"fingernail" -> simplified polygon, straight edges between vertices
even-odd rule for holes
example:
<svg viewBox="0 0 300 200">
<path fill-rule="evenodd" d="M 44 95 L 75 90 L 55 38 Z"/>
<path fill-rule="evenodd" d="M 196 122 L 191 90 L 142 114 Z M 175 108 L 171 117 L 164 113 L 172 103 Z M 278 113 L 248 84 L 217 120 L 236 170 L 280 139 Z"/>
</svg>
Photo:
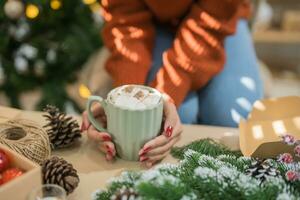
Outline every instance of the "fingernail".
<svg viewBox="0 0 300 200">
<path fill-rule="evenodd" d="M 110 154 L 112 157 L 113 153 L 110 149 L 109 149 L 108 148 L 107 153 Z"/>
<path fill-rule="evenodd" d="M 140 162 L 144 162 L 150 159 L 147 157 L 142 157 L 144 156 L 140 157 Z"/>
<path fill-rule="evenodd" d="M 103 135 L 105 136 L 102 136 L 103 141 L 111 141 L 111 137 L 107 135 Z"/>
<path fill-rule="evenodd" d="M 165 136 L 167 137 L 171 137 L 173 132 L 173 127 L 172 126 L 168 126 L 165 131 Z"/>
<path fill-rule="evenodd" d="M 109 146 L 109 145 L 106 144 L 105 146 L 107 150 L 111 150 Z"/>
<path fill-rule="evenodd" d="M 142 156 L 149 152 L 152 148 L 150 145 L 149 147 L 145 148 L 143 148 L 143 149 L 139 154 L 139 156 Z"/>
<path fill-rule="evenodd" d="M 107 153 L 111 155 L 113 158 L 114 156 L 114 150 L 112 149 L 107 145 L 106 144 Z"/>
<path fill-rule="evenodd" d="M 150 146 L 146 148 L 144 148 L 142 152 L 140 152 L 139 156 L 143 156 L 144 155 L 150 151 L 152 147 Z"/>
<path fill-rule="evenodd" d="M 150 151 L 152 147 L 150 146 L 144 149 L 143 150 L 144 153 L 146 153 Z"/>
<path fill-rule="evenodd" d="M 139 154 L 140 157 L 144 156 L 147 152 L 141 152 L 143 153 Z"/>
</svg>

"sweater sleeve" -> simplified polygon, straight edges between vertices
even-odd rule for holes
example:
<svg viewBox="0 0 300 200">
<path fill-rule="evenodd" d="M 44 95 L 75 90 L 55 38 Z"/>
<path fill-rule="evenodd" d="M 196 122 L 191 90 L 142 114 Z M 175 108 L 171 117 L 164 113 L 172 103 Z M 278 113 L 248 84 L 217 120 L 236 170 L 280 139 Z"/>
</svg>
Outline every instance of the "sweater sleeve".
<svg viewBox="0 0 300 200">
<path fill-rule="evenodd" d="M 245 10 L 244 0 L 198 0 L 191 8 L 190 12 L 181 24 L 176 34 L 172 47 L 165 52 L 163 56 L 163 66 L 159 71 L 155 80 L 150 84 L 154 87 L 170 96 L 174 101 L 177 107 L 181 104 L 187 94 L 191 90 L 196 90 L 202 87 L 215 75 L 222 70 L 225 62 L 224 39 L 235 32 L 237 21 L 244 13 L 241 13 L 241 9 Z"/>
<path fill-rule="evenodd" d="M 103 40 L 105 44 L 111 52 L 111 54 L 106 63 L 106 69 L 112 77 L 115 87 L 124 84 L 144 84 L 151 64 L 154 33 L 154 29 L 151 22 L 152 18 L 151 14 L 141 0 L 102 0 L 102 14 L 105 21 L 102 34 Z"/>
</svg>

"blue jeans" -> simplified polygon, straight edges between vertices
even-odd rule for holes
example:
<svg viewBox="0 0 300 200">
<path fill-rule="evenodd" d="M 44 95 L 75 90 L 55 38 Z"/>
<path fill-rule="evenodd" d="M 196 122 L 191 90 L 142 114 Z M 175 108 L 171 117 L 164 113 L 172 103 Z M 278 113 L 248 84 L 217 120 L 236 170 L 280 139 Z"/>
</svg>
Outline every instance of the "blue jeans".
<svg viewBox="0 0 300 200">
<path fill-rule="evenodd" d="M 247 21 L 241 19 L 238 24 L 237 31 L 235 35 L 228 37 L 225 41 L 225 47 L 227 60 L 223 71 L 216 76 L 203 88 L 198 91 L 192 91 L 188 94 L 183 103 L 178 110 L 179 115 L 183 123 L 190 124 L 201 124 L 221 126 L 237 127 L 238 124 L 241 118 L 246 118 L 254 102 L 263 97 L 263 90 L 262 83 L 259 72 L 257 60 L 250 33 L 248 28 Z M 162 65 L 162 53 L 166 50 L 171 47 L 174 37 L 172 33 L 168 32 L 160 27 L 158 27 L 156 31 L 156 38 L 153 56 L 153 63 L 150 71 L 148 75 L 148 82 L 154 79 L 157 72 Z"/>
</svg>

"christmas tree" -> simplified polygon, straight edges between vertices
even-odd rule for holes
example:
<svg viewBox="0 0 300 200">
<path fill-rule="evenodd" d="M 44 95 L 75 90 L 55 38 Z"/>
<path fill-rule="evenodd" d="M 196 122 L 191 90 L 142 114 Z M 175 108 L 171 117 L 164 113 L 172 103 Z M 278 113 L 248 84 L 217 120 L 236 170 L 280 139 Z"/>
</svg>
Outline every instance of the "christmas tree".
<svg viewBox="0 0 300 200">
<path fill-rule="evenodd" d="M 66 91 L 66 86 L 70 83 L 76 81 L 76 75 L 91 54 L 97 49 L 101 47 L 100 28 L 101 23 L 97 23 L 95 11 L 99 13 L 100 4 L 94 0 L 5 0 L 0 2 L 0 91 L 5 93 L 13 107 L 22 107 L 19 98 L 22 93 L 36 89 L 40 90 L 42 95 L 36 107 L 39 110 L 47 104 L 52 104 L 64 110 L 65 102 L 71 102 L 76 109 L 76 104 L 68 95 Z"/>
</svg>

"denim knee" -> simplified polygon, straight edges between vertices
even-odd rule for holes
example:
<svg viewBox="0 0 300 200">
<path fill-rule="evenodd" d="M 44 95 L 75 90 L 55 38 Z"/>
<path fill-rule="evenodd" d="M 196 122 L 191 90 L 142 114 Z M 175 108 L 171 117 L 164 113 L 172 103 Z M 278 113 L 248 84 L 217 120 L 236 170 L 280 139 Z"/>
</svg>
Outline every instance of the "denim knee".
<svg viewBox="0 0 300 200">
<path fill-rule="evenodd" d="M 237 127 L 241 119 L 246 119 L 249 113 L 252 109 L 252 106 L 255 101 L 261 99 L 262 97 L 259 92 L 252 92 L 245 90 L 241 84 L 237 83 L 234 87 L 230 88 L 222 87 L 219 85 L 214 85 L 206 91 L 200 95 L 200 107 L 201 111 L 199 114 L 200 123 L 203 124 L 220 126 L 233 127 Z"/>
<path fill-rule="evenodd" d="M 198 96 L 196 92 L 191 92 L 185 99 L 181 106 L 179 107 L 178 112 L 179 115 L 182 123 L 187 124 L 196 124 L 197 122 L 198 115 L 199 111 L 199 101 Z"/>
</svg>

